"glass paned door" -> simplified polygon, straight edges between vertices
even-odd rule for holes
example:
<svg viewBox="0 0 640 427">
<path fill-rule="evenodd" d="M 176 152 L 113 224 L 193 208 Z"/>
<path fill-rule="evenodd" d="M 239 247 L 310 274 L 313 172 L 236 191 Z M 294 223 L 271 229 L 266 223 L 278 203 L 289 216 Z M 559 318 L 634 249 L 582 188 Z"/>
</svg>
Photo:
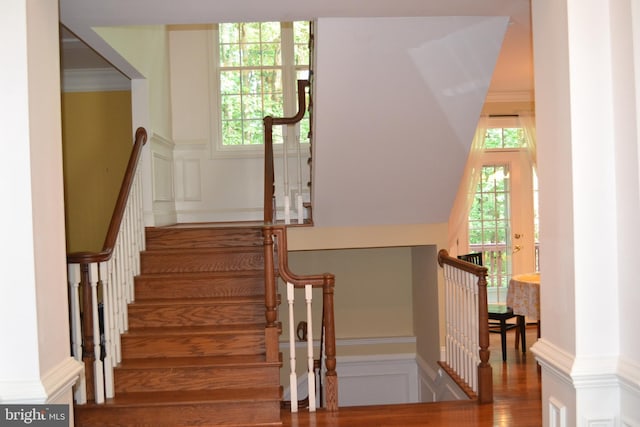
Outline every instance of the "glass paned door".
<svg viewBox="0 0 640 427">
<path fill-rule="evenodd" d="M 476 190 L 475 199 L 469 215 L 469 246 L 471 252 L 483 252 L 483 264 L 488 268 L 487 282 L 489 303 L 503 303 L 506 299 L 506 292 L 511 272 L 510 256 L 511 252 L 510 195 L 509 164 L 490 164 L 483 166 L 480 181 Z"/>
</svg>

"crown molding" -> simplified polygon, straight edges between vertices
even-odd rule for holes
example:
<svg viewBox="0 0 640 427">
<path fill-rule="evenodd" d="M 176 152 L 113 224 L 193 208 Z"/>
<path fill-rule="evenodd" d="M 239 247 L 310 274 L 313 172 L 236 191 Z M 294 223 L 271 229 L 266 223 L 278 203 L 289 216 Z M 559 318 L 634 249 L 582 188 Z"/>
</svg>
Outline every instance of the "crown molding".
<svg viewBox="0 0 640 427">
<path fill-rule="evenodd" d="M 131 81 L 114 68 L 102 68 L 100 69 L 82 69 L 64 70 L 62 74 L 62 91 L 66 93 L 77 92 L 125 91 L 131 90 Z"/>
</svg>

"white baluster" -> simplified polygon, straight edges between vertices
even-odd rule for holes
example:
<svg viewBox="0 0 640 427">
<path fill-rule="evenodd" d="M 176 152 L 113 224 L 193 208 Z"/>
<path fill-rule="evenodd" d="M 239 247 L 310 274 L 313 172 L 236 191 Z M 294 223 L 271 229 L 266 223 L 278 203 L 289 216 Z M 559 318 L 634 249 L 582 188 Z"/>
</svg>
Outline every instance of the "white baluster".
<svg viewBox="0 0 640 427">
<path fill-rule="evenodd" d="M 111 360 L 114 367 L 121 362 L 121 342 L 120 331 L 118 327 L 118 317 L 119 315 L 117 299 L 116 284 L 114 276 L 114 264 L 112 259 L 105 263 L 105 268 L 107 276 L 108 296 L 109 310 L 109 326 L 110 350 Z"/>
<path fill-rule="evenodd" d="M 294 285 L 291 283 L 287 283 L 287 296 L 289 312 L 289 336 L 290 358 L 290 378 L 291 412 L 297 413 L 298 409 L 297 376 L 296 371 L 295 329 L 294 322 Z"/>
<path fill-rule="evenodd" d="M 302 161 L 300 139 L 300 122 L 295 124 L 296 157 L 297 161 L 297 187 L 298 189 L 296 211 L 297 209 L 297 218 L 298 224 L 302 224 L 304 212 L 303 213 L 302 183 Z"/>
<path fill-rule="evenodd" d="M 290 197 L 287 191 L 284 196 L 284 218 L 285 224 L 290 224 L 291 222 L 291 214 Z"/>
<path fill-rule="evenodd" d="M 303 198 L 301 188 L 297 195 L 297 218 L 298 224 L 302 224 L 304 221 L 304 213 L 303 208 L 304 210 L 303 203 Z"/>
<path fill-rule="evenodd" d="M 81 326 L 79 286 L 80 282 L 80 264 L 68 264 L 68 281 L 70 290 L 70 294 L 71 326 L 72 352 L 75 359 L 82 362 L 82 335 Z M 86 404 L 86 376 L 83 374 L 76 385 L 75 392 L 75 402 L 78 404 Z"/>
<path fill-rule="evenodd" d="M 124 247 L 126 254 L 127 279 L 130 301 L 131 302 L 135 301 L 134 286 L 134 263 L 133 259 L 134 255 L 132 220 L 131 203 L 127 200 L 127 206 L 124 226 L 125 236 L 125 243 Z"/>
<path fill-rule="evenodd" d="M 283 141 L 282 159 L 283 163 L 283 182 L 284 204 L 284 218 L 285 224 L 290 224 L 291 220 L 291 211 L 289 181 L 289 173 L 288 150 L 288 146 L 291 144 L 288 142 L 289 136 L 289 125 L 282 125 Z"/>
<path fill-rule="evenodd" d="M 106 262 L 104 262 L 99 264 L 98 269 L 99 267 L 100 280 L 102 285 L 103 305 L 103 318 L 105 345 L 104 373 L 105 393 L 107 398 L 112 398 L 114 395 L 114 387 L 113 368 L 114 368 L 112 341 L 112 331 L 111 326 L 112 320 L 111 311 L 112 307 L 111 296 L 111 284 L 109 281 L 109 277 Z"/>
<path fill-rule="evenodd" d="M 316 389 L 315 382 L 313 338 L 312 305 L 312 285 L 305 285 L 305 297 L 307 313 L 307 339 L 308 373 L 308 385 L 309 407 L 309 412 L 315 412 L 316 408 Z"/>
<path fill-rule="evenodd" d="M 92 302 L 93 324 L 94 348 L 94 355 L 95 359 L 94 366 L 95 398 L 95 403 L 104 403 L 104 382 L 103 365 L 100 358 L 101 354 L 101 349 L 99 324 L 98 301 L 98 297 L 97 288 L 99 275 L 98 274 L 98 266 L 95 262 L 90 265 L 90 278 Z"/>
</svg>

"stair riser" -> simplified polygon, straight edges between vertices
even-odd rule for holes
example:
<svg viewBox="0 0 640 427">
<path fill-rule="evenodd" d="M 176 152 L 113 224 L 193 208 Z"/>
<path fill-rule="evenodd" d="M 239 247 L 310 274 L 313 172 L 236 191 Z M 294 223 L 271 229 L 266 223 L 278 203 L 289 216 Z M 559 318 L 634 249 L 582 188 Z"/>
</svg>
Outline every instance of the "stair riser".
<svg viewBox="0 0 640 427">
<path fill-rule="evenodd" d="M 173 251 L 145 252 L 141 254 L 141 273 L 168 273 L 191 272 L 221 272 L 228 271 L 261 270 L 264 268 L 263 257 L 263 253 L 259 251 L 253 252 L 229 252 L 225 253 L 204 251 L 200 252 L 182 251 L 178 252 Z"/>
<path fill-rule="evenodd" d="M 208 279 L 206 278 L 190 279 L 183 279 L 179 276 L 174 278 L 157 278 L 150 276 L 138 276 L 136 279 L 136 286 L 135 290 L 136 300 L 152 298 L 205 298 L 231 296 L 239 296 L 264 295 L 264 277 L 232 277 Z"/>
<path fill-rule="evenodd" d="M 97 407 L 84 408 L 76 406 L 75 411 L 75 427 L 96 427 L 150 426 L 159 427 L 232 425 L 265 425 L 270 422 L 275 424 L 280 423 L 280 403 L 278 399 L 271 401 L 207 403 L 199 404 L 151 405 L 141 405 L 133 407 L 121 408 Z"/>
<path fill-rule="evenodd" d="M 264 304 L 245 304 L 233 305 L 229 304 L 221 305 L 169 305 L 165 306 L 156 304 L 145 306 L 134 305 L 129 308 L 129 328 L 144 327 L 173 326 L 197 326 L 243 324 L 254 324 L 265 320 L 264 309 Z"/>
<path fill-rule="evenodd" d="M 280 426 L 280 401 L 282 396 L 279 362 L 261 362 L 266 359 L 264 319 L 264 259 L 262 229 L 258 227 L 240 229 L 233 227 L 207 228 L 203 225 L 147 229 L 146 249 L 141 255 L 141 273 L 135 280 L 135 302 L 128 307 L 128 332 L 121 337 L 122 362 L 114 371 L 115 397 L 100 405 L 90 404 L 75 406 L 75 426 L 152 426 L 156 427 L 195 426 Z M 278 347 L 277 338 L 269 340 L 274 349 Z M 255 298 L 233 298 L 220 302 L 225 297 L 259 297 Z"/>
<path fill-rule="evenodd" d="M 264 367 L 248 367 L 222 368 L 208 367 L 163 368 L 151 369 L 125 369 L 117 370 L 115 375 L 116 395 L 125 392 L 181 391 L 195 390 L 237 389 L 253 387 L 257 384 L 279 384 L 279 368 L 270 366 Z"/>
<path fill-rule="evenodd" d="M 263 238 L 261 229 L 206 228 L 175 228 L 171 229 L 153 228 L 148 228 L 146 234 L 146 246 L 147 250 L 178 248 L 207 248 L 226 247 L 249 246 L 258 246 L 262 245 Z"/>
<path fill-rule="evenodd" d="M 231 336 L 227 335 L 204 334 L 198 335 L 175 336 L 171 335 L 159 336 L 122 336 L 122 359 L 131 359 L 155 357 L 182 357 L 205 356 L 246 355 L 264 354 L 264 334 L 244 334 Z"/>
</svg>

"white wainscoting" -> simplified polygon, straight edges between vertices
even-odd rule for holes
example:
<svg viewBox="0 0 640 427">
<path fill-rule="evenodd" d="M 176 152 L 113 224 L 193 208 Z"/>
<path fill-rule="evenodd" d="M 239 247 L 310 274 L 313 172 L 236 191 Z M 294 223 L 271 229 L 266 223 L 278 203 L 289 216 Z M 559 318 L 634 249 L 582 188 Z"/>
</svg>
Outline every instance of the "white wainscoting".
<svg viewBox="0 0 640 427">
<path fill-rule="evenodd" d="M 439 366 L 436 361 L 427 362 L 415 354 L 415 337 L 380 337 L 382 338 L 340 339 L 336 341 L 337 353 L 337 367 L 339 390 L 339 407 L 443 401 L 448 400 L 468 400 L 467 396 Z M 307 396 L 307 375 L 298 369 L 298 396 Z M 285 361 L 283 369 L 288 375 L 289 369 L 287 343 L 281 342 L 280 347 Z M 299 358 L 304 352 L 307 344 L 299 341 L 296 345 Z M 284 400 L 290 400 L 290 390 L 285 385 Z M 314 350 L 318 352 L 317 342 Z"/>
<path fill-rule="evenodd" d="M 611 356 L 601 357 L 576 357 L 542 338 L 531 348 L 542 368 L 543 393 L 541 402 L 547 408 L 545 425 L 561 427 L 575 425 L 594 426 L 592 427 L 640 426 L 640 367 L 622 357 Z"/>
<path fill-rule="evenodd" d="M 150 146 L 151 187 L 153 220 L 154 225 L 172 224 L 177 222 L 174 189 L 174 174 L 173 155 L 175 143 L 153 132 L 148 143 Z"/>
<path fill-rule="evenodd" d="M 620 393 L 621 417 L 621 424 L 623 427 L 640 426 L 640 405 L 637 403 L 640 402 L 640 366 L 628 359 L 621 357 L 618 364 L 618 373 L 621 383 Z"/>
<path fill-rule="evenodd" d="M 419 401 L 417 368 L 416 364 L 415 353 L 407 354 L 390 354 L 363 356 L 351 356 L 337 357 L 338 389 L 339 407 L 352 406 L 387 404 L 414 403 Z"/>
</svg>

